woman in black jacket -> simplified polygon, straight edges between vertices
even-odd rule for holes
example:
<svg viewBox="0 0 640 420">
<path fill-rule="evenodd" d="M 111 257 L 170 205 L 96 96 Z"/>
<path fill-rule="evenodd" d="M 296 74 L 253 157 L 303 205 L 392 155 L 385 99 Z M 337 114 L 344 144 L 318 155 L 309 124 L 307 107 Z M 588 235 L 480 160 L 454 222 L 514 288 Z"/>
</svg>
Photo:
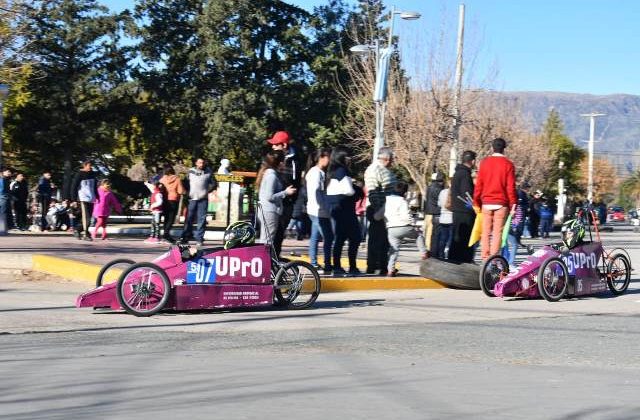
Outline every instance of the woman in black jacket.
<svg viewBox="0 0 640 420">
<path fill-rule="evenodd" d="M 348 239 L 349 275 L 357 275 L 361 273 L 356 266 L 356 260 L 358 248 L 361 241 L 361 235 L 355 209 L 356 202 L 363 197 L 362 189 L 354 185 L 349 171 L 350 161 L 349 153 L 345 147 L 337 146 L 332 152 L 328 169 L 326 194 L 335 233 L 335 237 L 332 254 L 334 265 L 334 277 L 340 277 L 346 274 L 341 265 L 341 256 L 344 243 Z"/>
</svg>

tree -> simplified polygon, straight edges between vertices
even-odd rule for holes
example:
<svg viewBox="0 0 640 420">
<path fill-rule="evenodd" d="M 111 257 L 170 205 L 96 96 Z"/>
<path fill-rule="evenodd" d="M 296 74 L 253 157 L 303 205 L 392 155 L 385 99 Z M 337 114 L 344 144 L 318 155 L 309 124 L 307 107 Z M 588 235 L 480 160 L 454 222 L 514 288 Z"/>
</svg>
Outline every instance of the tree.
<svg viewBox="0 0 640 420">
<path fill-rule="evenodd" d="M 576 146 L 572 140 L 564 134 L 564 126 L 559 114 L 555 109 L 551 109 L 542 130 L 542 137 L 549 148 L 549 153 L 553 163 L 545 187 L 546 191 L 557 192 L 557 183 L 559 178 L 564 178 L 565 182 L 565 187 L 569 194 L 579 194 L 584 191 L 583 186 L 580 182 L 582 172 L 581 163 L 585 157 L 584 150 Z"/>
<path fill-rule="evenodd" d="M 107 9 L 93 0 L 38 0 L 30 3 L 25 9 L 22 25 L 25 29 L 25 50 L 33 59 L 33 73 L 28 76 L 27 81 L 16 94 L 25 96 L 25 100 L 15 104 L 8 114 L 7 129 L 10 139 L 10 150 L 20 157 L 19 165 L 40 168 L 46 168 L 62 161 L 64 168 L 64 187 L 69 186 L 74 162 L 86 157 L 110 151 L 114 143 L 113 126 L 117 125 L 118 115 L 117 105 L 108 93 L 120 85 L 126 76 L 122 67 L 126 61 L 118 45 L 119 37 L 123 27 L 124 16 L 110 14 Z"/>
<path fill-rule="evenodd" d="M 593 201 L 609 203 L 613 201 L 616 196 L 618 189 L 618 181 L 616 168 L 611 162 L 606 159 L 594 159 L 593 166 Z M 580 177 L 578 181 L 578 185 L 582 191 L 587 191 L 588 185 L 588 162 L 584 159 L 579 166 Z"/>
</svg>

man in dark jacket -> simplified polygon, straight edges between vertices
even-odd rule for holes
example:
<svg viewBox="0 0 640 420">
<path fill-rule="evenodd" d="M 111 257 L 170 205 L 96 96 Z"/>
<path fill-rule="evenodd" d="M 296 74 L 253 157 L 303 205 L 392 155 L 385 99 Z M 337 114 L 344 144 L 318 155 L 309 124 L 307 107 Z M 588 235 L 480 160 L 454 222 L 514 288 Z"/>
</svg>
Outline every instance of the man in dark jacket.
<svg viewBox="0 0 640 420">
<path fill-rule="evenodd" d="M 10 182 L 12 171 L 8 168 L 2 168 L 0 174 L 0 234 L 6 234 L 8 230 L 12 228 L 12 216 L 11 211 Z"/>
<path fill-rule="evenodd" d="M 425 212 L 424 227 L 424 233 L 425 245 L 428 253 L 430 254 L 432 247 L 432 240 L 433 234 L 436 230 L 440 213 L 440 208 L 438 205 L 438 198 L 440 193 L 444 187 L 444 179 L 442 174 L 438 172 L 439 173 L 433 173 L 432 178 L 431 176 L 432 181 L 427 189 L 424 207 Z"/>
<path fill-rule="evenodd" d="M 77 206 L 80 207 L 81 217 L 80 223 L 76 223 L 74 234 L 77 239 L 83 239 L 88 241 L 92 240 L 89 230 L 93 209 L 93 203 L 98 196 L 97 187 L 97 180 L 90 161 L 84 161 L 81 168 L 75 176 L 72 183 L 71 188 L 72 199 L 80 204 Z"/>
<path fill-rule="evenodd" d="M 274 134 L 272 138 L 267 140 L 273 150 L 281 150 L 285 155 L 284 167 L 280 172 L 280 178 L 285 188 L 292 186 L 296 189 L 296 193 L 288 196 L 283 200 L 282 213 L 279 219 L 279 225 L 274 242 L 277 248 L 282 244 L 284 237 L 284 233 L 289 225 L 294 209 L 294 205 L 297 199 L 301 184 L 301 180 L 302 166 L 298 158 L 295 148 L 291 146 L 292 139 L 288 132 L 284 131 L 279 131 Z"/>
<path fill-rule="evenodd" d="M 462 163 L 457 165 L 454 175 L 451 182 L 450 194 L 451 200 L 451 210 L 453 214 L 453 220 L 452 227 L 453 238 L 450 250 L 450 260 L 466 263 L 473 263 L 474 249 L 468 245 L 469 240 L 475 219 L 475 212 L 470 204 L 467 204 L 457 197 L 465 199 L 468 197 L 473 197 L 474 187 L 471 170 L 474 168 L 476 161 L 476 153 L 467 149 L 462 155 Z"/>
<path fill-rule="evenodd" d="M 45 171 L 42 176 L 39 180 L 37 187 L 38 204 L 41 210 L 40 230 L 43 231 L 46 229 L 47 225 L 46 217 L 50 204 L 52 195 L 51 174 L 49 171 Z"/>
<path fill-rule="evenodd" d="M 29 191 L 27 182 L 23 173 L 18 173 L 15 180 L 10 184 L 11 196 L 12 196 L 17 228 L 23 231 L 27 230 L 27 206 Z"/>
</svg>

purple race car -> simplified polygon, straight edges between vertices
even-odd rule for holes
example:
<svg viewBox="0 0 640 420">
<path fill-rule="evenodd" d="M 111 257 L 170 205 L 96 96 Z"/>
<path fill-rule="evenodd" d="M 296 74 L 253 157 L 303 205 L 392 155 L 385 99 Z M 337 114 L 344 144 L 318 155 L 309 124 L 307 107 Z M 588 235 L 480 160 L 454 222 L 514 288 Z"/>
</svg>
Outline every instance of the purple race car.
<svg viewBox="0 0 640 420">
<path fill-rule="evenodd" d="M 515 269 L 510 269 L 505 258 L 497 255 L 490 258 L 485 262 L 480 272 L 480 286 L 484 293 L 491 297 L 518 297 L 533 298 L 541 296 L 552 303 L 566 296 L 579 296 L 593 294 L 604 291 L 608 288 L 615 296 L 625 292 L 629 286 L 632 268 L 629 255 L 625 250 L 618 248 L 608 251 L 604 249 L 598 235 L 597 241 L 583 241 L 585 231 L 584 224 L 577 219 L 566 223 L 562 243 L 545 246 L 531 255 Z"/>
<path fill-rule="evenodd" d="M 262 306 L 280 304 L 292 309 L 302 309 L 311 306 L 318 297 L 321 285 L 319 276 L 314 267 L 303 261 L 284 262 L 274 258 L 269 245 L 257 244 L 228 249 L 218 248 L 199 250 L 185 246 L 175 245 L 152 262 L 134 263 L 129 260 L 115 260 L 103 267 L 97 279 L 97 288 L 82 294 L 76 300 L 76 307 L 122 309 L 135 316 L 150 316 L 164 309 L 170 309 L 179 311 Z M 103 279 L 109 280 L 109 270 L 124 266 L 117 281 L 103 285 Z"/>
</svg>

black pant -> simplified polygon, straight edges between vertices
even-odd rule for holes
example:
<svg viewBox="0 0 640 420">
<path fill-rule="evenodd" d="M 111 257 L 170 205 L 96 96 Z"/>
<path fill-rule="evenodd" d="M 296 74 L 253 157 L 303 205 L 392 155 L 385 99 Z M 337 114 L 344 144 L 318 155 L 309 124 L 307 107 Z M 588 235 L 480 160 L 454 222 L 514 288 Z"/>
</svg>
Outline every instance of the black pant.
<svg viewBox="0 0 640 420">
<path fill-rule="evenodd" d="M 467 212 L 453 212 L 452 233 L 453 237 L 449 255 L 449 259 L 456 262 L 469 263 L 473 262 L 475 250 L 473 247 L 469 247 L 468 244 L 475 219 L 475 214 Z"/>
<path fill-rule="evenodd" d="M 89 228 L 91 223 L 93 208 L 93 202 L 80 202 L 80 210 L 81 210 L 79 219 L 76 223 L 76 231 L 78 235 L 82 233 L 86 236 L 89 237 Z"/>
<path fill-rule="evenodd" d="M 163 233 L 163 238 L 169 241 L 173 240 L 171 236 L 170 232 L 172 228 L 177 214 L 178 208 L 178 201 L 169 201 L 169 200 L 165 203 L 163 215 L 164 216 Z"/>
<path fill-rule="evenodd" d="M 358 248 L 361 241 L 360 225 L 354 212 L 332 211 L 331 215 L 334 226 L 335 237 L 333 247 L 332 256 L 335 269 L 341 269 L 341 257 L 344 244 L 347 240 L 349 241 L 348 250 L 349 270 L 356 270 L 356 261 Z"/>
<path fill-rule="evenodd" d="M 13 214 L 12 209 L 12 199 L 8 198 L 6 205 L 6 217 L 7 229 L 13 229 L 15 226 Z"/>
<path fill-rule="evenodd" d="M 48 224 L 46 218 L 47 213 L 49 209 L 51 198 L 48 196 L 39 196 L 38 200 L 40 207 L 41 211 L 40 226 L 41 230 L 43 230 L 47 228 Z"/>
<path fill-rule="evenodd" d="M 376 270 L 382 270 L 386 273 L 388 261 L 389 245 L 385 220 L 376 220 L 372 218 L 375 211 L 374 207 L 369 206 L 366 211 L 368 223 L 367 257 L 367 272 L 371 273 Z"/>
<path fill-rule="evenodd" d="M 16 223 L 17 227 L 21 229 L 27 229 L 27 205 L 26 201 L 15 201 L 14 204 L 14 208 Z"/>
<path fill-rule="evenodd" d="M 287 228 L 292 217 L 293 211 L 293 202 L 288 202 L 286 199 L 283 205 L 283 209 L 282 213 L 279 218 L 278 228 L 277 229 L 273 239 L 273 243 L 275 251 L 278 256 L 280 255 L 285 232 Z"/>
</svg>

